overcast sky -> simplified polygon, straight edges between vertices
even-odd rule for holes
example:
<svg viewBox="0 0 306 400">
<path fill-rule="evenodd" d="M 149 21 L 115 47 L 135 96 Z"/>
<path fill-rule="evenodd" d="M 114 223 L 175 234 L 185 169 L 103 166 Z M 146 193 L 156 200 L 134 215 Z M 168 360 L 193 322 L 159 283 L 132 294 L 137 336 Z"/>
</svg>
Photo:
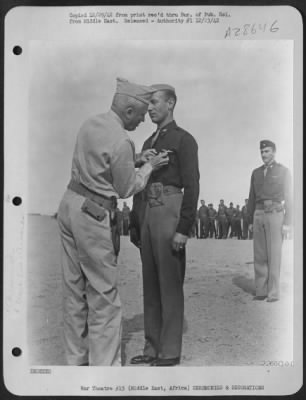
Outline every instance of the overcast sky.
<svg viewBox="0 0 306 400">
<path fill-rule="evenodd" d="M 28 162 L 29 213 L 51 214 L 55 213 L 70 176 L 71 160 L 76 136 L 83 121 L 92 115 L 107 111 L 110 107 L 118 76 L 141 84 L 168 83 L 176 88 L 178 100 L 174 115 L 177 124 L 192 134 L 199 144 L 200 186 L 200 198 L 217 205 L 220 199 L 242 205 L 248 195 L 251 171 L 262 164 L 259 149 L 259 140 L 268 139 L 275 141 L 277 146 L 277 160 L 292 169 L 293 159 L 292 143 L 293 139 L 292 118 L 292 46 L 290 41 L 196 41 L 173 41 L 77 42 L 34 42 L 31 46 L 31 77 L 29 101 Z M 147 115 L 146 121 L 130 134 L 136 146 L 139 151 L 144 141 L 156 129 Z"/>
</svg>

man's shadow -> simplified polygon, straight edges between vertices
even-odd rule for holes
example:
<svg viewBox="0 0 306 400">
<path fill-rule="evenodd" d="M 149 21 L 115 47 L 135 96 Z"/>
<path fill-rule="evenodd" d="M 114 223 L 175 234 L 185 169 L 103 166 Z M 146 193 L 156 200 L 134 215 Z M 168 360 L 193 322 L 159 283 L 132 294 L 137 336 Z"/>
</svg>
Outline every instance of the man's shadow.
<svg viewBox="0 0 306 400">
<path fill-rule="evenodd" d="M 233 284 L 234 284 L 243 290 L 247 293 L 252 294 L 250 295 L 255 295 L 255 290 L 254 279 L 252 278 L 247 278 L 246 276 L 242 275 L 235 275 L 232 280 Z"/>
<path fill-rule="evenodd" d="M 126 348 L 127 344 L 131 339 L 134 333 L 142 331 L 144 331 L 144 323 L 143 312 L 142 314 L 138 314 L 129 319 L 127 318 L 123 318 L 122 323 L 122 333 L 121 352 L 122 366 L 126 365 Z"/>
<path fill-rule="evenodd" d="M 134 333 L 143 331 L 142 332 L 144 333 L 144 317 L 143 312 L 142 314 L 138 314 L 129 319 L 123 317 L 122 324 L 122 333 L 121 352 L 122 366 L 126 365 L 127 358 L 126 353 L 126 347 L 128 343 L 131 339 Z M 188 325 L 187 321 L 184 316 L 184 320 L 183 333 L 186 333 L 188 329 Z"/>
</svg>

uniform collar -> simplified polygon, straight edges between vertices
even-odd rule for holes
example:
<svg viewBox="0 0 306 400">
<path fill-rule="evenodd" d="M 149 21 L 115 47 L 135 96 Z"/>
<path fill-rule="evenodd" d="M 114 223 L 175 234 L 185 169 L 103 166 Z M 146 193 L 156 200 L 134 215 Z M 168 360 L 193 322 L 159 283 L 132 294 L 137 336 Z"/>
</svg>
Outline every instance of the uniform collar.
<svg viewBox="0 0 306 400">
<path fill-rule="evenodd" d="M 110 109 L 107 114 L 114 120 L 118 122 L 123 129 L 124 129 L 124 125 L 122 120 L 121 119 L 118 114 L 117 114 L 111 109 Z"/>
<path fill-rule="evenodd" d="M 276 161 L 274 160 L 271 162 L 272 163 L 267 166 L 264 164 L 262 165 L 262 169 L 269 168 L 271 168 L 276 165 Z"/>
<path fill-rule="evenodd" d="M 168 123 L 168 124 L 164 126 L 160 129 L 159 134 L 161 136 L 165 135 L 168 131 L 172 129 L 176 129 L 177 128 L 177 124 L 176 124 L 175 120 L 172 120 L 172 121 Z M 156 131 L 152 134 L 152 138 L 155 135 Z"/>
</svg>

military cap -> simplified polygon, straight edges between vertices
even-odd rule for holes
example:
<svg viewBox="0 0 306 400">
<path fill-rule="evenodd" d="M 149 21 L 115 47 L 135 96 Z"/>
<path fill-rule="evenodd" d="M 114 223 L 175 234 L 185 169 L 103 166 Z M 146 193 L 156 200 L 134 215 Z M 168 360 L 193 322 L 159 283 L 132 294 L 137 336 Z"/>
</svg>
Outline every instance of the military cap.
<svg viewBox="0 0 306 400">
<path fill-rule="evenodd" d="M 261 150 L 267 147 L 272 147 L 274 151 L 276 148 L 276 147 L 275 143 L 269 140 L 263 140 L 261 141 L 260 142 L 260 150 Z"/>
<path fill-rule="evenodd" d="M 152 86 L 151 84 L 151 89 L 152 87 L 154 91 L 160 91 L 165 90 L 173 92 L 175 95 L 175 88 L 173 86 L 166 84 L 153 84 Z"/>
<path fill-rule="evenodd" d="M 137 100 L 142 102 L 149 105 L 149 101 L 151 96 L 154 91 L 150 87 L 133 83 L 123 78 L 117 78 L 116 94 L 120 94 L 135 98 Z"/>
</svg>

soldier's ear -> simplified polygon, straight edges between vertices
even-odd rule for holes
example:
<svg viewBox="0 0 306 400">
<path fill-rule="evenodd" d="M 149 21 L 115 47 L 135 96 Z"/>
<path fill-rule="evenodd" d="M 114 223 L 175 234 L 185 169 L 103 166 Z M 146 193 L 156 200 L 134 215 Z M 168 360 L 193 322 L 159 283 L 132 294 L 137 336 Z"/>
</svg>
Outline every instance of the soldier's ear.
<svg viewBox="0 0 306 400">
<path fill-rule="evenodd" d="M 173 111 L 172 110 L 174 109 L 175 103 L 174 99 L 171 97 L 168 99 L 169 110 Z"/>
<path fill-rule="evenodd" d="M 126 116 L 129 118 L 133 117 L 134 113 L 134 111 L 133 107 L 127 107 L 125 111 Z"/>
</svg>

